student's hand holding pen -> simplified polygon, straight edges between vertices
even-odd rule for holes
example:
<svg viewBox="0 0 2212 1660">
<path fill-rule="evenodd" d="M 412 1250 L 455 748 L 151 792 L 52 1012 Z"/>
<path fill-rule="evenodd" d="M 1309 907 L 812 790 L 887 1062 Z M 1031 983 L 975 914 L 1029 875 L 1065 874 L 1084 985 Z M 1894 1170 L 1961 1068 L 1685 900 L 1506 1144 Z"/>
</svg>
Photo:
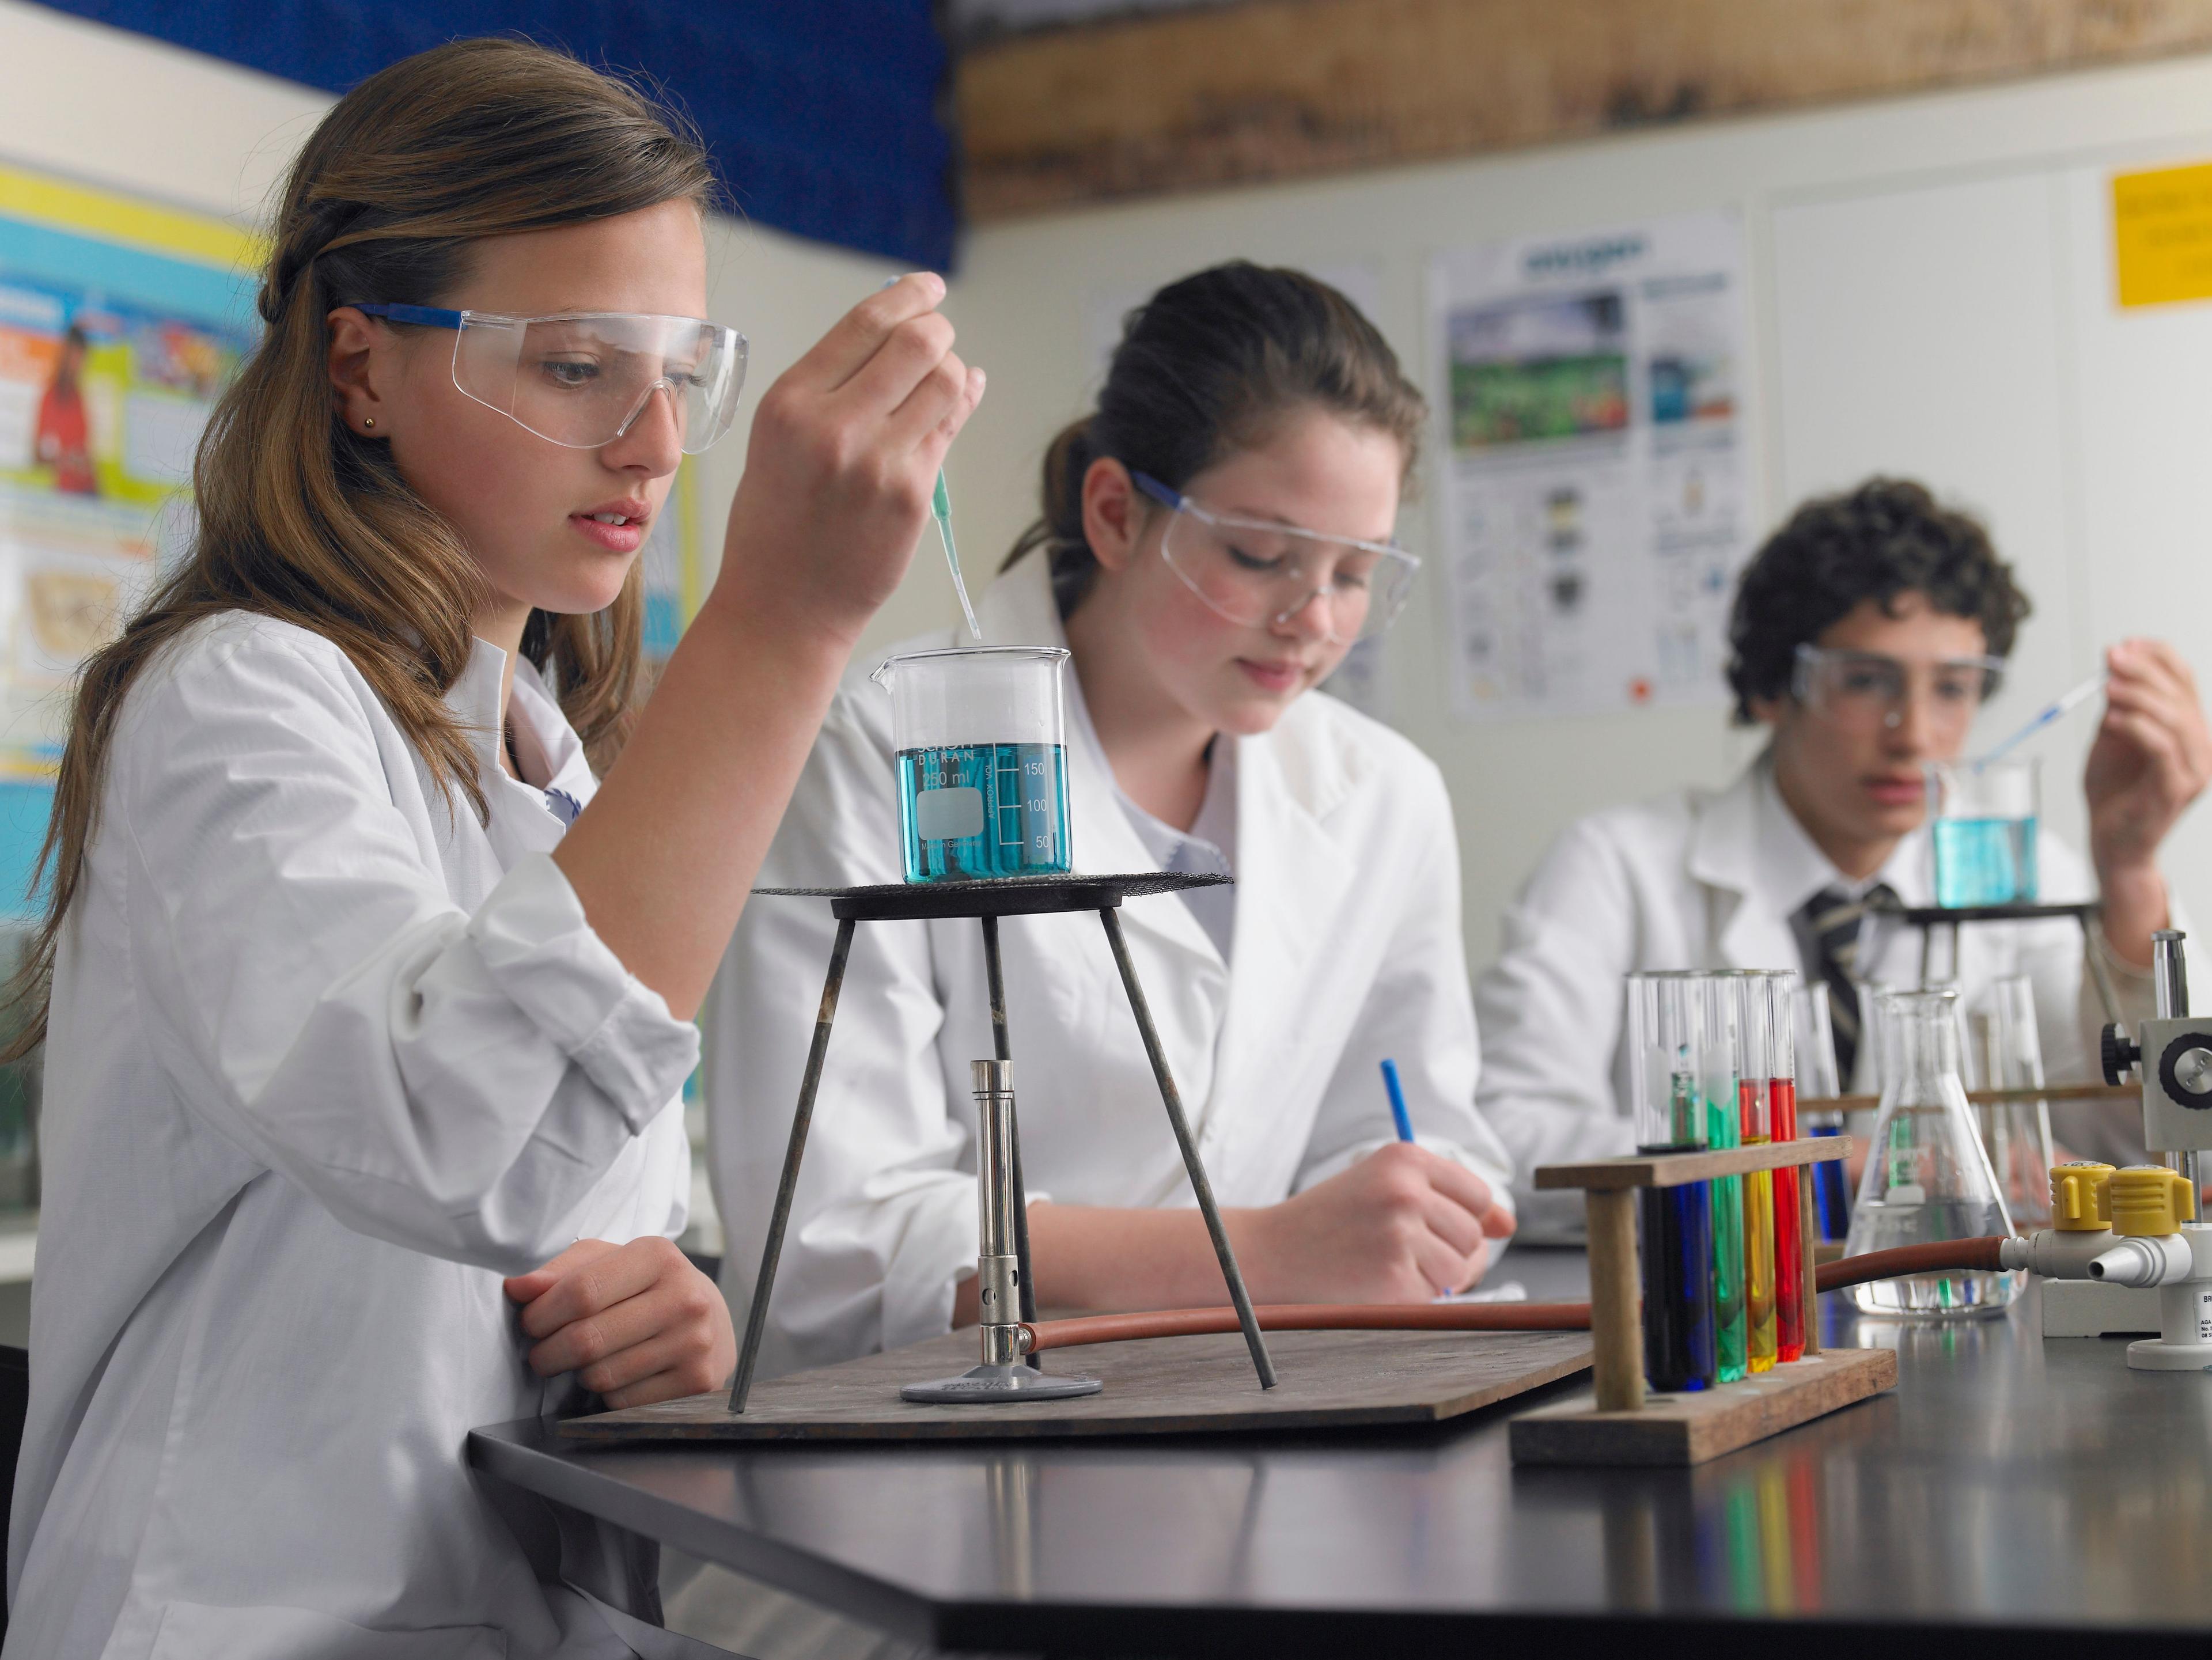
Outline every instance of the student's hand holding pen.
<svg viewBox="0 0 2212 1660">
<path fill-rule="evenodd" d="M 617 1409 L 678 1398 L 723 1386 L 736 1366 L 736 1343 L 728 1310 L 718 1288 L 669 1239 L 651 1236 L 619 1246 L 603 1240 L 582 1239 L 538 1269 L 504 1280 L 505 1293 L 520 1307 L 521 1329 L 535 1341 L 528 1355 L 532 1367 L 542 1377 L 574 1371 L 581 1383 Z"/>
<path fill-rule="evenodd" d="M 1483 1179 L 1461 1164 L 1408 1142 L 1382 1147 L 1339 1175 L 1272 1207 L 1243 1213 L 1239 1252 L 1255 1302 L 1427 1303 L 1442 1291 L 1458 1292 L 1473 1286 L 1487 1268 L 1492 1240 L 1510 1237 L 1515 1222 Z"/>
</svg>

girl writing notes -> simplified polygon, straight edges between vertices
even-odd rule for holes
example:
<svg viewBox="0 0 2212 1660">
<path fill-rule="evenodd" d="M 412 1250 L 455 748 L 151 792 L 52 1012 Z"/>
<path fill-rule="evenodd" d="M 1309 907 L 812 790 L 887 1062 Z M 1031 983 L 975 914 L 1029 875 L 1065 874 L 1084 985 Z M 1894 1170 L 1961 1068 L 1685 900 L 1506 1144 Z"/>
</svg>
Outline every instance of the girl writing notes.
<svg viewBox="0 0 2212 1660">
<path fill-rule="evenodd" d="M 1474 1284 L 1510 1225 L 1504 1154 L 1474 1109 L 1477 1042 L 1460 933 L 1457 839 L 1437 769 L 1399 736 L 1312 689 L 1403 605 L 1415 566 L 1390 540 L 1425 411 L 1381 335 L 1340 293 L 1300 273 L 1235 263 L 1173 283 L 1131 315 L 1094 413 L 1058 436 L 1044 459 L 1043 514 L 978 608 L 988 643 L 1067 647 L 1070 839 L 1079 870 L 1230 870 L 1236 885 L 1130 903 L 1123 926 L 1255 1301 L 1424 1300 Z M 853 952 L 771 1314 L 763 1371 L 904 1345 L 975 1317 L 975 1201 L 969 1061 L 993 1053 L 978 928 L 966 921 L 872 924 Z M 1000 923 L 1039 1305 L 1151 1309 L 1227 1300 L 1097 919 L 1080 913 Z M 715 997 L 708 1079 L 717 1192 L 731 1235 L 723 1286 L 742 1312 L 749 1299 L 835 926 L 825 906 L 784 899 L 748 908 Z M 857 678 L 835 702 L 763 880 L 826 886 L 900 879 L 899 829 L 887 698 Z M 1396 1143 L 1377 1067 L 1391 1056 L 1403 1073 L 1419 1145 Z"/>
</svg>

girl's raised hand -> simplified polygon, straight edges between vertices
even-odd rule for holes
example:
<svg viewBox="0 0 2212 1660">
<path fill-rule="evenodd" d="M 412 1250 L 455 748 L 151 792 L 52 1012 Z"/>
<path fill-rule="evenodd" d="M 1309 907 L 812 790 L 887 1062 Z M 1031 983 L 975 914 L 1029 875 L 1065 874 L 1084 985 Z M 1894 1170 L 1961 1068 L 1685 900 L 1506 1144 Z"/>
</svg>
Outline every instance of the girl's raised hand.
<svg viewBox="0 0 2212 1660">
<path fill-rule="evenodd" d="M 681 1019 L 697 1011 L 861 630 L 896 587 L 925 526 L 939 465 L 982 392 L 982 377 L 951 352 L 952 328 L 935 310 L 945 290 L 939 277 L 913 275 L 861 302 L 767 392 L 754 419 L 744 475 L 732 506 L 721 570 L 698 617 L 684 633 L 606 781 L 554 853 L 599 939 Z"/>
<path fill-rule="evenodd" d="M 983 394 L 984 375 L 953 353 L 953 327 L 937 310 L 945 286 L 935 274 L 919 272 L 861 301 L 768 391 L 754 418 L 743 480 L 731 512 L 723 565 L 709 604 L 729 604 L 851 640 L 894 591 L 927 523 L 935 478 L 948 447 Z"/>
</svg>

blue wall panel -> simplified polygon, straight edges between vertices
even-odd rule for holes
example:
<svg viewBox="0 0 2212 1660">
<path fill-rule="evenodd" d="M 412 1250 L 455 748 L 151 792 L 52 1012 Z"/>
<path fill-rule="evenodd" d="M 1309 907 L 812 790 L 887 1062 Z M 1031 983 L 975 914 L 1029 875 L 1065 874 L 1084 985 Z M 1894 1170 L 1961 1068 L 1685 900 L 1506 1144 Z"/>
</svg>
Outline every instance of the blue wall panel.
<svg viewBox="0 0 2212 1660">
<path fill-rule="evenodd" d="M 937 113 L 948 60 L 927 0 L 542 0 L 535 5 L 512 0 L 47 0 L 57 9 L 337 94 L 398 58 L 456 38 L 511 33 L 566 48 L 596 65 L 645 73 L 659 83 L 702 128 L 739 209 L 752 219 L 802 236 L 890 257 L 908 265 L 948 270 L 955 254 L 951 139 Z"/>
</svg>

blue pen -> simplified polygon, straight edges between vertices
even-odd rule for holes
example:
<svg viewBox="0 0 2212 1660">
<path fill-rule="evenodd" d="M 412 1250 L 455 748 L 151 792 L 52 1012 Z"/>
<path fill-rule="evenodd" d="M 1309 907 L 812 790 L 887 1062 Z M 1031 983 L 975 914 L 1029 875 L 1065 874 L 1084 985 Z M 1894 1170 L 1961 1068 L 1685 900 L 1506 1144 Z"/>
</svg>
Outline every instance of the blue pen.
<svg viewBox="0 0 2212 1660">
<path fill-rule="evenodd" d="M 1408 1112 L 1398 1071 L 1394 1060 L 1385 1058 L 1380 1064 L 1399 1140 L 1413 1144 L 1416 1139 Z"/>
<path fill-rule="evenodd" d="M 1398 1139 L 1405 1144 L 1414 1144 L 1416 1140 L 1395 1060 L 1385 1058 L 1381 1062 L 1381 1069 Z M 1435 1300 L 1446 1303 L 1454 1299 L 1451 1289 L 1447 1286 L 1440 1289 Z"/>
</svg>

